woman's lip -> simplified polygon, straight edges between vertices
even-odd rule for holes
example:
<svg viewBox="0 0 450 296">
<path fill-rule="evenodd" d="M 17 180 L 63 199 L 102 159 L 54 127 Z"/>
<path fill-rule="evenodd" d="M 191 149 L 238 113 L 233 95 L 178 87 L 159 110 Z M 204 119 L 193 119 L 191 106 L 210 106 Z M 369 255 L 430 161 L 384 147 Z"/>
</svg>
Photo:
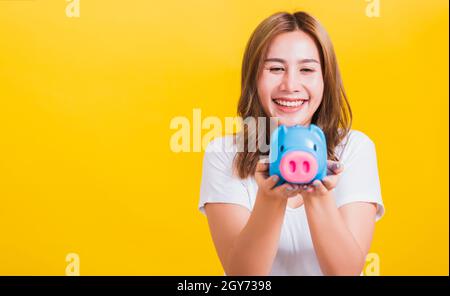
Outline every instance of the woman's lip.
<svg viewBox="0 0 450 296">
<path fill-rule="evenodd" d="M 278 100 L 293 101 L 298 101 L 302 100 L 303 101 L 307 101 L 307 99 L 305 98 L 287 98 L 281 97 L 277 97 L 272 99 L 273 100 Z"/>
<path fill-rule="evenodd" d="M 295 107 L 291 107 L 278 105 L 278 104 L 274 102 L 273 104 L 275 105 L 277 109 L 285 113 L 292 113 L 297 112 L 301 109 L 302 109 L 305 104 L 309 102 L 308 101 L 307 99 L 302 105 Z"/>
</svg>

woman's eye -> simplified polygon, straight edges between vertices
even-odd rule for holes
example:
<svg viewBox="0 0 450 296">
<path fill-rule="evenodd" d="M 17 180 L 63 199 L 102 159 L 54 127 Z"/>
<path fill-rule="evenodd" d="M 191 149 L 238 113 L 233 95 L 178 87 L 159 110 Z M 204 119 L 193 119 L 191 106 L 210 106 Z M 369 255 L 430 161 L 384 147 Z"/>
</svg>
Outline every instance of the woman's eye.
<svg viewBox="0 0 450 296">
<path fill-rule="evenodd" d="M 273 67 L 269 69 L 271 71 L 269 72 L 276 73 L 282 73 L 280 72 L 284 71 L 284 69 L 280 67 Z"/>
<path fill-rule="evenodd" d="M 303 68 L 302 70 L 301 68 L 301 72 L 305 72 L 309 73 L 310 72 L 314 72 L 314 70 L 312 69 L 307 68 Z"/>
</svg>

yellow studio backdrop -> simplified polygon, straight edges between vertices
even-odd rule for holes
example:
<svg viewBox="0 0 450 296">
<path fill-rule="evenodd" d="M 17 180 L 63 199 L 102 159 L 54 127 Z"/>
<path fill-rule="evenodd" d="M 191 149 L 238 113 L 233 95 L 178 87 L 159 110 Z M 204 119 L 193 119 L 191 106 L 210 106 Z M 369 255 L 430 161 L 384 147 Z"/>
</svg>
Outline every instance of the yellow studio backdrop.
<svg viewBox="0 0 450 296">
<path fill-rule="evenodd" d="M 88 275 L 222 275 L 223 271 L 214 249 L 205 218 L 197 209 L 203 152 L 175 152 L 170 149 L 170 139 L 177 130 L 169 128 L 173 117 L 184 116 L 190 120 L 192 134 L 194 129 L 193 109 L 200 109 L 201 118 L 234 116 L 240 88 L 240 68 L 245 44 L 257 24 L 273 12 L 305 10 L 318 18 L 328 31 L 333 41 L 354 115 L 353 128 L 365 132 L 376 144 L 382 193 L 387 213 L 377 225 L 371 252 L 379 255 L 380 275 L 448 275 L 448 203 L 449 197 L 448 186 L 448 0 L 378 0 L 379 15 L 369 15 L 366 7 L 375 1 L 358 0 L 328 1 L 252 1 L 230 0 L 151 1 L 139 0 L 122 1 L 88 0 L 71 1 L 59 0 L 0 0 L 0 275 L 65 275 L 68 264 L 67 255 L 73 253 L 78 257 L 80 274 Z"/>
</svg>

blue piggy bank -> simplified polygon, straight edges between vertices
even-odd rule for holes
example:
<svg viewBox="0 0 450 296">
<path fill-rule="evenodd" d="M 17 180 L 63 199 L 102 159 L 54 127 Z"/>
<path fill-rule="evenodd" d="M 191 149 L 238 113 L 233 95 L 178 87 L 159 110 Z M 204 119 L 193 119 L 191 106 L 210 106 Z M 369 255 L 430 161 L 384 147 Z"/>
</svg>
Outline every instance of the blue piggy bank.
<svg viewBox="0 0 450 296">
<path fill-rule="evenodd" d="M 269 158 L 269 175 L 278 175 L 280 179 L 277 185 L 280 185 L 286 182 L 296 184 L 307 184 L 311 183 L 315 180 L 321 180 L 326 176 L 327 170 L 327 148 L 325 136 L 323 132 L 318 126 L 312 124 L 308 127 L 298 125 L 290 127 L 283 125 L 279 126 L 271 135 Z"/>
</svg>

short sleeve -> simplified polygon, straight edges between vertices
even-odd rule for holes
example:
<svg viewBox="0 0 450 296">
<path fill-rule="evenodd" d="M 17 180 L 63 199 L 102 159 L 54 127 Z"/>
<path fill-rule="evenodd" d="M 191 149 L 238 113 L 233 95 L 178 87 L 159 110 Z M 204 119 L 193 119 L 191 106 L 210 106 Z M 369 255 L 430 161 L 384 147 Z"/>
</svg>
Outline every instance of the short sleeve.
<svg viewBox="0 0 450 296">
<path fill-rule="evenodd" d="M 355 131 L 348 142 L 345 148 L 341 158 L 344 168 L 334 192 L 335 199 L 338 207 L 354 202 L 369 202 L 377 204 L 376 220 L 378 221 L 384 214 L 384 207 L 382 199 L 375 146 L 372 140 L 361 132 Z"/>
<path fill-rule="evenodd" d="M 233 172 L 233 165 L 234 157 L 236 153 L 229 142 L 233 140 L 231 137 L 218 138 L 210 142 L 204 154 L 202 169 L 202 175 L 200 191 L 200 200 L 197 208 L 205 215 L 204 206 L 207 203 L 228 203 L 240 205 L 251 211 L 251 205 L 248 191 L 244 182 L 237 176 Z"/>
</svg>

